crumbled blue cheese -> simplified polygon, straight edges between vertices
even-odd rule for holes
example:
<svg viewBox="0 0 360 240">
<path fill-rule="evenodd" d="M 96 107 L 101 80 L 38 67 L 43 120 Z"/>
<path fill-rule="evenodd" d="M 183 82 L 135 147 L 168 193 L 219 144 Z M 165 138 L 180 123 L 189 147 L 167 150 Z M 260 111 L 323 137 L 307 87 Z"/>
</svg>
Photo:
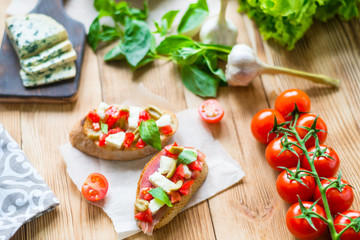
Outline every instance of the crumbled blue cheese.
<svg viewBox="0 0 360 240">
<path fill-rule="evenodd" d="M 177 189 L 177 185 L 173 182 L 168 179 L 160 173 L 158 172 L 154 172 L 153 174 L 149 176 L 149 180 L 154 186 L 159 187 L 167 193 L 170 194 L 170 192 L 174 190 L 175 189 Z"/>
<path fill-rule="evenodd" d="M 187 165 L 184 164 L 183 167 L 185 178 L 185 179 L 189 179 L 192 175 L 192 173 L 189 169 Z"/>
<path fill-rule="evenodd" d="M 169 172 L 171 167 L 174 161 L 175 163 L 176 161 L 176 160 L 172 158 L 170 158 L 166 156 L 161 156 L 160 161 L 160 169 L 159 167 L 158 172 L 161 174 L 165 174 Z"/>
<path fill-rule="evenodd" d="M 66 40 L 50 48 L 45 50 L 34 56 L 24 59 L 20 60 L 20 62 L 23 68 L 24 67 L 35 66 L 43 63 L 51 59 L 52 58 L 59 56 L 73 48 L 72 47 L 71 41 L 67 40 Z"/>
<path fill-rule="evenodd" d="M 110 106 L 107 104 L 103 102 L 101 102 L 97 110 L 97 113 L 101 119 L 104 119 L 106 115 L 105 111 L 106 113 L 106 111 Z"/>
<path fill-rule="evenodd" d="M 23 59 L 35 55 L 40 52 L 62 41 L 66 40 L 68 36 L 66 31 L 64 27 L 60 24 L 50 17 L 43 14 L 39 14 L 31 13 L 33 14 L 14 16 L 10 17 L 6 19 L 6 30 L 9 37 L 20 59 Z"/>
<path fill-rule="evenodd" d="M 162 207 L 166 204 L 165 203 L 158 199 L 155 198 L 151 200 L 148 207 L 149 207 L 150 210 L 153 215 Z"/>
<path fill-rule="evenodd" d="M 129 111 L 128 126 L 131 129 L 133 129 L 137 127 L 138 126 L 139 116 L 141 112 L 143 109 L 139 107 L 129 107 Z"/>
<path fill-rule="evenodd" d="M 43 73 L 37 74 L 28 74 L 24 71 L 20 69 L 20 76 L 22 80 L 25 87 L 33 87 L 52 83 L 67 79 L 72 78 L 76 76 L 76 66 L 74 62 L 71 62 L 66 64 L 47 71 Z"/>
<path fill-rule="evenodd" d="M 119 133 L 111 134 L 105 139 L 105 141 L 106 145 L 114 147 L 118 149 L 120 149 L 121 148 L 125 138 L 125 133 L 123 132 L 117 132 Z"/>
<path fill-rule="evenodd" d="M 171 125 L 172 122 L 171 117 L 170 115 L 164 114 L 166 115 L 162 115 L 156 122 L 156 123 L 158 127 L 162 127 L 166 126 Z"/>
</svg>

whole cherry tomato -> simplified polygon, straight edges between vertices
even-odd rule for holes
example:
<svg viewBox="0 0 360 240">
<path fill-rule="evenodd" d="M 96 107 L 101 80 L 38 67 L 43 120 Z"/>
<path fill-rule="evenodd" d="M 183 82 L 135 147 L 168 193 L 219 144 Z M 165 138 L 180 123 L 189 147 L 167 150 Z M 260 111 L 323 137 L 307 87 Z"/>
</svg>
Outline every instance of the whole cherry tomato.
<svg viewBox="0 0 360 240">
<path fill-rule="evenodd" d="M 304 92 L 300 90 L 296 89 L 288 89 L 283 92 L 276 98 L 275 103 L 275 109 L 281 113 L 287 121 L 292 119 L 292 115 L 288 116 L 294 109 L 296 104 L 300 112 L 309 112 L 311 108 L 311 102 L 309 96 Z"/>
<path fill-rule="evenodd" d="M 336 217 L 334 221 L 335 229 L 337 233 L 341 232 L 346 226 L 342 225 L 344 224 L 348 224 L 350 223 L 350 219 L 349 218 L 355 219 L 360 217 L 360 212 L 358 211 L 351 210 L 343 212 L 340 214 Z M 347 230 L 342 234 L 340 239 L 343 240 L 360 240 L 360 232 L 356 232 L 353 228 L 350 228 Z"/>
<path fill-rule="evenodd" d="M 106 178 L 102 174 L 98 173 L 91 173 L 87 178 L 82 187 L 82 193 L 85 198 L 90 201 L 98 201 L 104 198 L 108 190 L 108 182 Z"/>
<path fill-rule="evenodd" d="M 251 129 L 252 133 L 256 140 L 260 142 L 260 143 L 267 144 L 273 140 L 276 136 L 276 134 L 272 133 L 269 136 L 269 132 L 273 129 L 274 125 L 274 120 L 276 116 L 277 122 L 279 124 L 285 122 L 285 120 L 283 116 L 277 111 L 273 109 L 264 109 L 259 111 L 259 112 L 255 114 L 251 122 Z"/>
<path fill-rule="evenodd" d="M 283 171 L 283 169 L 279 168 L 280 166 L 288 168 L 296 167 L 300 158 L 300 154 L 302 153 L 301 149 L 295 146 L 291 146 L 290 148 L 294 150 L 298 155 L 295 154 L 289 150 L 285 150 L 285 151 L 281 153 L 282 149 L 283 149 L 283 145 L 288 144 L 292 142 L 292 143 L 296 143 L 296 140 L 290 137 L 287 138 L 287 143 L 286 142 L 284 138 L 280 137 L 271 141 L 266 148 L 265 155 L 266 159 L 271 167 L 276 170 L 279 171 Z"/>
<path fill-rule="evenodd" d="M 285 170 L 281 172 L 277 179 L 276 184 L 277 191 L 281 198 L 285 201 L 289 203 L 296 203 L 298 200 L 298 195 L 302 201 L 310 200 L 313 196 L 313 193 L 316 185 L 313 177 L 309 175 L 303 176 L 299 178 L 305 185 L 305 186 L 294 179 L 290 179 L 293 177 Z M 290 168 L 290 170 L 295 173 L 297 168 Z M 300 174 L 304 174 L 302 171 Z M 304 169 L 299 168 L 303 171 Z"/>
<path fill-rule="evenodd" d="M 304 138 L 308 132 L 309 131 L 301 127 L 306 127 L 310 128 L 312 125 L 316 117 L 316 115 L 312 114 L 305 114 L 301 116 L 300 116 L 297 122 L 296 126 L 296 130 L 301 138 Z M 318 131 L 317 135 L 320 144 L 324 143 L 327 137 L 327 127 L 324 121 L 319 117 L 318 117 L 316 125 L 316 129 L 323 130 L 319 132 Z M 314 137 L 310 137 L 305 144 L 306 148 L 309 148 L 315 146 L 315 139 Z"/>
<path fill-rule="evenodd" d="M 352 189 L 349 185 L 345 185 L 341 190 L 341 193 L 338 189 L 334 188 L 330 188 L 326 190 L 326 196 L 329 206 L 330 210 L 333 215 L 343 212 L 349 209 L 353 202 L 354 198 L 354 194 Z M 321 206 L 323 206 L 323 201 L 322 201 L 320 192 L 318 186 L 315 188 L 314 195 L 314 200 L 320 199 L 318 203 Z M 321 185 L 324 187 L 328 186 L 330 182 L 326 179 L 321 181 Z M 349 183 L 341 178 L 341 184 L 347 184 Z M 328 179 L 334 181 L 336 180 L 335 176 Z"/>
<path fill-rule="evenodd" d="M 314 165 L 317 172 L 320 177 L 327 177 L 325 178 L 333 177 L 337 172 L 339 168 L 340 162 L 339 158 L 337 154 L 332 148 L 328 147 L 325 145 L 320 145 L 321 150 L 327 150 L 323 153 L 331 157 L 323 156 L 317 156 L 314 160 Z M 302 158 L 301 166 L 306 169 L 310 171 L 311 171 L 311 168 L 309 163 L 305 155 L 303 155 Z M 310 158 L 312 159 L 314 154 L 316 150 L 315 146 L 309 149 L 308 148 Z"/>
<path fill-rule="evenodd" d="M 315 239 L 321 236 L 327 228 L 327 224 L 322 220 L 318 218 L 312 217 L 311 219 L 316 229 L 311 228 L 313 227 L 308 223 L 306 219 L 300 218 L 293 218 L 302 214 L 301 209 L 299 203 L 294 203 L 288 210 L 286 216 L 286 224 L 288 229 L 296 238 L 303 239 Z M 316 213 L 324 217 L 325 219 L 325 213 L 324 209 L 320 206 L 316 204 L 312 209 Z M 306 201 L 302 203 L 305 207 L 305 208 L 309 209 L 313 203 Z"/>
<path fill-rule="evenodd" d="M 214 99 L 210 99 L 205 101 L 200 105 L 198 110 L 200 115 L 202 119 L 209 123 L 216 123 L 220 121 L 223 118 L 224 114 L 224 110 L 218 101 Z"/>
</svg>

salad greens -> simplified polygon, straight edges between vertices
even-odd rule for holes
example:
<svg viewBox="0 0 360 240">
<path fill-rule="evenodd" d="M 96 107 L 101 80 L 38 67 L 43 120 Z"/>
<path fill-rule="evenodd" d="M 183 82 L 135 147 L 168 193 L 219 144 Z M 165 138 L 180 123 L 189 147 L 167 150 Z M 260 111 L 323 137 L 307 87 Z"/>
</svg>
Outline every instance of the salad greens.
<svg viewBox="0 0 360 240">
<path fill-rule="evenodd" d="M 177 34 L 169 36 L 169 31 L 179 11 L 175 10 L 169 11 L 161 18 L 160 22 L 153 22 L 157 31 L 151 32 L 148 24 L 146 21 L 148 14 L 148 6 L 146 1 L 144 4 L 144 10 L 130 7 L 128 2 L 122 1 L 117 3 L 113 0 L 94 0 L 94 7 L 100 13 L 94 20 L 90 27 L 87 39 L 94 52 L 101 42 L 106 42 L 119 41 L 119 43 L 104 56 L 104 61 L 111 61 L 124 60 L 135 70 L 152 62 L 156 59 L 162 59 L 171 61 L 178 65 L 180 70 L 183 83 L 190 91 L 197 95 L 204 97 L 216 97 L 219 85 L 226 85 L 226 80 L 223 70 L 218 67 L 218 60 L 226 61 L 227 57 L 232 48 L 228 46 L 203 44 L 193 40 L 192 38 L 182 35 L 195 30 L 199 27 L 208 15 L 208 8 L 206 0 L 198 0 L 196 3 L 190 4 L 187 10 L 181 18 L 179 25 L 177 29 Z M 110 17 L 114 22 L 114 26 L 103 25 L 100 20 L 104 17 Z M 160 43 L 156 45 L 155 36 L 157 33 L 162 40 Z"/>
<path fill-rule="evenodd" d="M 312 24 L 314 19 L 325 21 L 337 15 L 346 20 L 359 16 L 359 12 L 358 5 L 360 4 L 360 0 L 239 0 L 240 6 L 240 11 L 247 13 L 249 17 L 253 19 L 257 25 L 265 40 L 272 38 L 290 50 L 294 48 L 296 42 L 302 37 Z"/>
</svg>

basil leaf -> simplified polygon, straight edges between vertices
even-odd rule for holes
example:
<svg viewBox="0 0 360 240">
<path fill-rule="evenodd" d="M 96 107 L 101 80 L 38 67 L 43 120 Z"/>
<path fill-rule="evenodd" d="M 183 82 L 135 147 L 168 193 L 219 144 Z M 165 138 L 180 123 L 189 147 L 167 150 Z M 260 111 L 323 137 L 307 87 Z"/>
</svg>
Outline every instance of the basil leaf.
<svg viewBox="0 0 360 240">
<path fill-rule="evenodd" d="M 181 20 L 178 27 L 178 32 L 183 34 L 195 29 L 200 26 L 207 16 L 209 12 L 206 0 L 198 0 L 198 2 L 196 3 L 190 4 L 189 8 L 187 10 Z"/>
<path fill-rule="evenodd" d="M 161 142 L 159 129 L 153 119 L 149 119 L 151 120 L 143 121 L 141 122 L 139 128 L 140 136 L 144 142 L 158 150 L 161 150 Z"/>
<path fill-rule="evenodd" d="M 89 44 L 93 51 L 95 51 L 99 42 L 99 38 L 98 37 L 100 33 L 101 29 L 100 27 L 99 16 L 97 16 L 94 20 L 90 26 L 88 36 L 87 34 L 87 39 Z"/>
<path fill-rule="evenodd" d="M 166 37 L 159 45 L 156 49 L 156 50 L 159 54 L 163 54 L 167 55 L 172 53 L 184 47 L 196 47 L 196 45 L 193 40 L 185 36 L 179 35 L 171 35 L 173 36 Z"/>
<path fill-rule="evenodd" d="M 153 54 L 148 53 L 135 67 L 132 67 L 133 72 L 134 71 L 148 64 L 153 62 L 155 60 L 155 56 L 154 58 Z"/>
<path fill-rule="evenodd" d="M 202 97 L 216 97 L 220 79 L 214 77 L 208 73 L 202 70 L 196 65 L 185 65 L 181 70 L 181 76 L 183 83 L 188 90 L 189 90 L 193 93 Z"/>
<path fill-rule="evenodd" d="M 155 21 L 155 25 L 157 29 L 157 33 L 160 33 L 160 36 L 166 36 L 166 35 L 171 27 L 174 20 L 179 11 L 180 10 L 173 10 L 171 11 L 170 11 L 165 14 L 164 15 L 161 20 L 161 26 L 156 22 Z"/>
<path fill-rule="evenodd" d="M 172 57 L 173 61 L 174 59 L 178 64 L 183 65 L 190 65 L 194 63 L 198 58 L 203 50 L 199 48 L 199 49 L 184 47 L 174 52 L 171 57 Z"/>
<path fill-rule="evenodd" d="M 217 67 L 217 63 L 218 63 L 217 59 L 217 55 L 214 53 L 208 51 L 203 54 L 203 55 L 205 62 L 208 68 L 211 72 L 213 74 L 223 81 L 224 82 L 226 82 L 225 74 L 224 74 L 223 70 Z"/>
<path fill-rule="evenodd" d="M 119 32 L 114 28 L 109 26 L 103 25 L 102 28 L 103 31 L 101 32 L 99 36 L 98 35 L 99 40 L 104 41 L 112 41 L 120 38 L 121 36 L 120 32 Z"/>
<path fill-rule="evenodd" d="M 101 122 L 101 130 L 103 133 L 108 134 L 108 125 Z"/>
<path fill-rule="evenodd" d="M 104 56 L 104 61 L 110 61 L 119 60 L 123 60 L 125 57 L 121 49 L 121 43 L 117 45 Z"/>
<path fill-rule="evenodd" d="M 185 164 L 187 165 L 193 162 L 197 159 L 197 153 L 193 150 L 189 149 L 185 149 L 178 155 L 178 160 L 176 161 L 180 164 Z"/>
<path fill-rule="evenodd" d="M 155 198 L 161 201 L 167 205 L 167 206 L 172 207 L 174 206 L 172 205 L 170 200 L 166 193 L 160 188 L 155 188 L 148 191 L 148 193 L 149 193 Z"/>
<path fill-rule="evenodd" d="M 94 0 L 94 6 L 95 8 L 98 12 L 102 10 L 109 11 L 113 11 L 115 4 L 115 2 L 111 0 Z"/>
<path fill-rule="evenodd" d="M 122 45 L 122 51 L 126 58 L 129 64 L 134 67 L 143 59 L 148 52 L 151 46 L 151 35 L 150 31 L 146 22 L 139 20 L 127 18 L 125 25 L 125 32 L 124 41 Z"/>
</svg>

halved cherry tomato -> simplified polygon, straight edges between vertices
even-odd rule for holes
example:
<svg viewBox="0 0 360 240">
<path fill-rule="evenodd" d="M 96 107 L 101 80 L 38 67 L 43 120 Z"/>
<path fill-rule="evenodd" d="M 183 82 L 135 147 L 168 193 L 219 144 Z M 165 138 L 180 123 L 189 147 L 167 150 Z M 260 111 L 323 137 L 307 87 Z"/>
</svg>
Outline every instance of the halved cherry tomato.
<svg viewBox="0 0 360 240">
<path fill-rule="evenodd" d="M 327 178 L 335 176 L 338 170 L 340 163 L 340 162 L 339 158 L 337 154 L 332 148 L 328 147 L 325 145 L 319 145 L 322 150 L 326 149 L 325 154 L 331 157 L 321 156 L 315 157 L 314 161 L 314 165 L 319 177 L 325 177 Z M 305 155 L 303 155 L 302 158 L 301 166 L 306 169 L 310 171 L 311 171 L 311 168 L 309 163 Z M 316 149 L 315 145 L 314 147 L 313 147 L 309 149 L 308 150 L 310 158 L 312 159 Z"/>
<path fill-rule="evenodd" d="M 166 153 L 166 157 L 167 156 L 171 158 L 177 159 L 177 158 L 179 154 L 174 154 L 170 152 L 171 147 L 174 146 L 178 146 L 178 145 L 175 141 L 174 144 L 165 146 L 164 148 Z"/>
<path fill-rule="evenodd" d="M 330 188 L 326 190 L 326 196 L 329 206 L 330 210 L 333 215 L 343 212 L 349 209 L 353 202 L 354 198 L 354 194 L 352 188 L 348 185 L 347 185 L 341 189 L 341 193 L 338 189 L 334 188 Z M 314 195 L 314 200 L 320 199 L 318 203 L 321 206 L 323 206 L 323 202 L 321 196 L 318 186 L 315 188 Z M 324 187 L 328 186 L 330 182 L 325 179 L 321 181 L 321 185 Z M 341 180 L 341 184 L 348 184 L 348 182 L 342 179 Z M 327 178 L 332 181 L 336 180 L 335 176 L 330 178 Z"/>
<path fill-rule="evenodd" d="M 223 118 L 224 114 L 224 110 L 218 101 L 214 99 L 210 99 L 205 101 L 200 105 L 198 110 L 200 115 L 202 119 L 209 123 L 216 123 L 220 121 Z"/>
<path fill-rule="evenodd" d="M 139 116 L 138 124 L 139 126 L 142 121 L 146 121 L 150 119 L 151 118 L 149 114 L 145 109 L 144 111 L 142 111 L 139 115 Z"/>
<path fill-rule="evenodd" d="M 106 125 L 107 123 L 110 129 L 117 121 L 120 117 L 120 116 L 119 112 L 117 108 L 113 106 L 112 106 L 108 108 L 105 112 L 107 116 Z"/>
<path fill-rule="evenodd" d="M 191 163 L 187 165 L 189 169 L 197 171 L 201 171 L 202 169 L 202 165 L 200 161 L 198 160 L 196 160 Z"/>
<path fill-rule="evenodd" d="M 93 110 L 91 110 L 88 114 L 89 119 L 94 123 L 95 123 L 99 122 L 100 118 L 98 114 Z"/>
<path fill-rule="evenodd" d="M 121 118 L 125 118 L 125 120 L 128 120 L 129 114 L 129 112 L 127 111 L 120 111 L 119 114 L 120 119 Z"/>
<path fill-rule="evenodd" d="M 316 117 L 316 115 L 312 114 L 305 114 L 301 116 L 300 116 L 297 122 L 296 126 L 296 130 L 301 138 L 304 138 L 308 132 L 309 131 L 301 127 L 306 127 L 310 128 L 312 125 Z M 324 143 L 327 137 L 327 127 L 324 121 L 319 116 L 316 123 L 316 129 L 323 130 L 319 132 L 318 131 L 317 135 L 320 144 Z M 306 148 L 309 148 L 315 146 L 315 141 L 314 137 L 310 137 L 305 144 Z"/>
<path fill-rule="evenodd" d="M 306 219 L 300 218 L 294 218 L 302 214 L 301 209 L 299 203 L 294 203 L 288 210 L 286 216 L 286 224 L 288 229 L 296 238 L 303 239 L 315 239 L 321 236 L 325 231 L 328 225 L 324 221 L 318 218 L 312 217 L 311 219 L 316 229 L 311 228 L 313 227 L 308 223 Z M 320 215 L 325 218 L 326 218 L 325 212 L 323 208 L 317 204 L 311 209 L 316 213 Z M 305 208 L 309 209 L 313 203 L 313 202 L 304 201 L 303 204 Z"/>
<path fill-rule="evenodd" d="M 99 122 L 94 122 L 92 125 L 94 131 L 99 131 L 100 130 L 100 126 Z"/>
<path fill-rule="evenodd" d="M 137 149 L 138 148 L 142 148 L 146 146 L 146 144 L 140 137 L 137 143 L 136 144 Z"/>
<path fill-rule="evenodd" d="M 174 174 L 171 179 L 171 181 L 175 183 L 180 180 L 184 180 L 185 176 L 183 165 L 184 164 L 180 164 L 176 169 Z"/>
<path fill-rule="evenodd" d="M 292 115 L 288 116 L 294 109 L 296 104 L 300 112 L 309 112 L 311 108 L 311 102 L 309 96 L 304 92 L 300 90 L 296 89 L 288 89 L 283 92 L 276 98 L 275 103 L 275 109 L 280 112 L 287 121 L 292 120 Z"/>
<path fill-rule="evenodd" d="M 284 150 L 286 151 L 280 152 L 284 149 L 282 143 L 285 144 L 285 140 L 280 137 L 271 141 L 266 148 L 265 155 L 267 161 L 272 168 L 278 171 L 283 171 L 283 169 L 277 167 L 284 167 L 289 168 L 296 167 L 300 158 L 300 154 L 302 153 L 301 149 L 295 146 L 291 146 L 290 148 L 294 150 L 298 155 L 295 154 L 289 150 Z M 297 142 L 294 138 L 288 137 L 288 142 L 296 143 Z"/>
<path fill-rule="evenodd" d="M 141 193 L 140 198 L 141 198 L 148 201 L 152 200 L 154 197 L 150 194 L 147 192 L 149 191 L 153 188 L 147 187 L 142 189 L 141 188 Z"/>
<path fill-rule="evenodd" d="M 269 132 L 273 129 L 274 125 L 274 120 L 276 116 L 277 122 L 279 124 L 285 122 L 285 120 L 283 116 L 277 110 L 271 109 L 263 109 L 265 110 L 261 110 L 257 113 L 256 113 L 251 122 L 251 130 L 254 137 L 257 141 L 264 144 L 268 144 L 270 142 L 275 138 L 276 138 L 276 134 L 272 133 L 269 136 Z"/>
<path fill-rule="evenodd" d="M 179 192 L 177 191 L 173 192 L 171 192 L 170 195 L 170 199 L 171 203 L 175 203 L 180 201 L 181 200 L 181 196 Z"/>
<path fill-rule="evenodd" d="M 124 144 L 123 142 L 125 148 L 129 148 L 134 140 L 134 136 L 135 137 L 133 133 L 131 132 L 127 132 L 125 135 L 124 142 Z"/>
<path fill-rule="evenodd" d="M 108 130 L 108 134 L 115 134 L 122 131 L 123 130 L 118 127 L 113 129 Z"/>
<path fill-rule="evenodd" d="M 305 186 L 295 180 L 290 180 L 290 176 L 286 170 L 282 171 L 284 172 L 281 172 L 277 179 L 276 184 L 277 191 L 280 197 L 285 201 L 289 203 L 296 203 L 298 200 L 298 195 L 302 201 L 310 200 L 313 196 L 313 193 L 315 189 L 316 184 L 314 178 L 311 176 L 307 175 L 300 178 L 301 180 L 305 185 Z M 291 168 L 288 170 L 290 170 L 295 173 L 296 172 L 296 168 Z M 304 174 L 303 172 L 299 174 Z M 303 170 L 305 169 L 301 169 L 299 170 Z"/>
<path fill-rule="evenodd" d="M 168 126 L 160 127 L 159 130 L 164 134 L 169 134 L 173 132 L 173 130 L 171 126 L 172 125 L 166 125 Z"/>
<path fill-rule="evenodd" d="M 91 173 L 87 178 L 82 187 L 82 193 L 85 198 L 90 201 L 98 201 L 104 198 L 108 190 L 108 182 L 106 178 L 102 174 L 98 173 Z"/>
<path fill-rule="evenodd" d="M 152 213 L 151 212 L 149 208 L 148 209 L 142 212 L 137 213 L 134 217 L 141 221 L 152 223 L 153 221 Z"/>
<path fill-rule="evenodd" d="M 349 218 L 353 219 L 360 218 L 360 212 L 358 211 L 351 210 L 343 212 L 340 214 L 336 217 L 334 221 L 335 229 L 337 233 L 341 232 L 346 226 L 344 225 L 350 223 L 350 219 Z M 340 239 L 343 240 L 360 240 L 360 232 L 357 232 L 351 227 L 342 234 Z"/>
<path fill-rule="evenodd" d="M 194 183 L 194 180 L 190 180 L 190 181 L 184 183 L 180 189 L 179 188 L 179 192 L 183 195 L 185 195 L 189 194 L 191 185 Z"/>
<path fill-rule="evenodd" d="M 106 134 L 102 133 L 99 138 L 99 146 L 104 146 L 106 142 L 105 141 L 105 140 L 108 136 L 110 134 Z"/>
</svg>

